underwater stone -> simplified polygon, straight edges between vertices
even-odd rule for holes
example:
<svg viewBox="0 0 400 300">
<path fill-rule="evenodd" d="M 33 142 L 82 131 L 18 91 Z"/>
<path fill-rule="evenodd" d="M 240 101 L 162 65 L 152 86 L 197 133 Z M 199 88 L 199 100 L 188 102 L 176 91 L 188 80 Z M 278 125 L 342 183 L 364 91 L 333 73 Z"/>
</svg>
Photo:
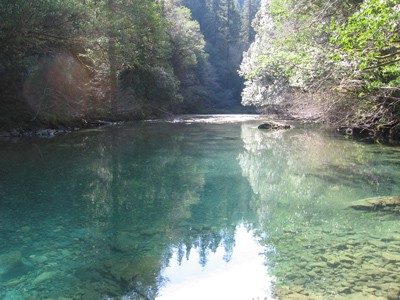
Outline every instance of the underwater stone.
<svg viewBox="0 0 400 300">
<path fill-rule="evenodd" d="M 128 232 L 119 232 L 112 244 L 110 244 L 111 249 L 121 252 L 131 252 L 138 247 L 137 242 L 133 236 Z"/>
<path fill-rule="evenodd" d="M 133 278 L 137 277 L 140 273 L 140 268 L 139 270 L 137 264 L 127 261 L 125 262 L 120 262 L 113 265 L 109 271 L 112 276 L 116 279 L 118 280 L 122 280 L 126 282 L 130 282 Z"/>
<path fill-rule="evenodd" d="M 278 299 L 283 300 L 321 300 L 325 299 L 323 296 L 316 293 L 313 293 L 308 290 L 305 290 L 304 288 L 296 286 L 287 287 L 283 286 L 277 286 L 276 289 L 276 293 L 278 297 Z"/>
<path fill-rule="evenodd" d="M 386 287 L 387 295 L 386 295 L 388 300 L 398 300 L 400 297 L 400 286 L 396 286 L 393 284 L 391 284 Z"/>
<path fill-rule="evenodd" d="M 58 273 L 54 271 L 52 272 L 45 272 L 41 274 L 37 277 L 36 278 L 32 283 L 33 285 L 37 285 L 45 281 L 52 279 Z"/>
<path fill-rule="evenodd" d="M 323 258 L 326 262 L 329 267 L 336 267 L 340 264 L 340 260 L 336 257 L 332 255 L 324 255 Z"/>
<path fill-rule="evenodd" d="M 20 228 L 20 231 L 24 233 L 27 233 L 31 231 L 31 227 L 29 226 L 24 226 Z"/>
<path fill-rule="evenodd" d="M 387 253 L 382 253 L 382 258 L 383 256 L 384 260 L 390 263 L 395 263 L 400 262 L 400 255 L 396 255 Z"/>
<path fill-rule="evenodd" d="M 38 263 L 44 263 L 49 259 L 44 255 L 40 256 L 38 256 L 36 260 Z"/>
<path fill-rule="evenodd" d="M 388 209 L 395 211 L 400 209 L 400 196 L 387 196 L 383 197 L 378 197 L 368 198 L 356 201 L 351 203 L 349 207 L 358 210 L 372 211 L 377 210 L 390 210 Z"/>
<path fill-rule="evenodd" d="M 0 276 L 5 274 L 11 271 L 20 264 L 22 264 L 21 257 L 21 252 L 19 251 L 15 251 L 1 255 L 0 256 Z"/>
<path fill-rule="evenodd" d="M 337 290 L 337 291 L 342 294 L 350 294 L 351 292 L 351 288 L 347 287 L 342 287 Z"/>
<path fill-rule="evenodd" d="M 377 248 L 387 248 L 387 243 L 382 242 L 378 240 L 371 240 L 370 239 L 369 244 Z"/>
<path fill-rule="evenodd" d="M 339 259 L 341 263 L 347 263 L 351 264 L 355 261 L 352 258 L 346 255 L 342 255 L 344 256 L 340 256 Z"/>
<path fill-rule="evenodd" d="M 298 278 L 300 279 L 295 279 L 293 282 L 293 284 L 300 285 L 305 285 L 307 283 L 307 279 L 303 278 Z"/>
<path fill-rule="evenodd" d="M 67 250 L 68 249 L 63 249 L 61 252 L 64 257 L 67 257 L 72 255 L 71 251 Z"/>
<path fill-rule="evenodd" d="M 326 262 L 316 262 L 311 264 L 310 263 L 310 267 L 315 268 L 326 268 L 328 266 Z"/>
</svg>

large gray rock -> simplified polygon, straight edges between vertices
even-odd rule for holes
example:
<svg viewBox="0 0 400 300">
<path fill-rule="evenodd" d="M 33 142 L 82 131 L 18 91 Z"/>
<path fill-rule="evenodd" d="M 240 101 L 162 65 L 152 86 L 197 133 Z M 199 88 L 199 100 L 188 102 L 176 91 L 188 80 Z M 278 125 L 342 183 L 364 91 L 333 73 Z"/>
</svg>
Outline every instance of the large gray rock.
<svg viewBox="0 0 400 300">
<path fill-rule="evenodd" d="M 350 207 L 357 210 L 372 211 L 379 210 L 386 210 L 396 212 L 400 212 L 400 196 L 384 196 L 382 197 L 378 197 L 368 198 L 356 201 L 351 203 L 349 207 Z"/>
<path fill-rule="evenodd" d="M 257 129 L 289 129 L 292 127 L 289 125 L 280 123 L 272 121 L 267 121 L 269 122 L 265 122 L 257 127 L 259 128 Z"/>
</svg>

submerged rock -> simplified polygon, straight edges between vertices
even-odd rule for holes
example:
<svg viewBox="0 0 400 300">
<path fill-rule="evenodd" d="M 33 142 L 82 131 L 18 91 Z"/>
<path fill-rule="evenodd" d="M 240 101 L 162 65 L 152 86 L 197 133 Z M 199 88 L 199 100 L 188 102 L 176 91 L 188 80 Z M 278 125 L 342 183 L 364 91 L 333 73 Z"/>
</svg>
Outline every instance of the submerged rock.
<svg viewBox="0 0 400 300">
<path fill-rule="evenodd" d="M 400 263 L 400 255 L 391 254 L 387 253 L 382 253 L 382 256 L 384 260 L 385 261 L 389 263 Z"/>
<path fill-rule="evenodd" d="M 299 286 L 277 286 L 275 291 L 278 298 L 278 299 L 283 300 L 320 300 L 327 299 L 321 294 L 313 293 L 310 291 L 303 288 Z"/>
<path fill-rule="evenodd" d="M 57 272 L 53 271 L 51 272 L 45 272 L 36 277 L 33 281 L 32 284 L 35 285 L 41 284 L 43 282 L 51 279 L 57 275 Z"/>
<path fill-rule="evenodd" d="M 379 210 L 391 211 L 396 212 L 400 212 L 400 196 L 385 196 L 381 197 L 376 197 L 359 200 L 351 203 L 349 207 L 358 210 L 372 211 Z"/>
<path fill-rule="evenodd" d="M 10 272 L 15 268 L 22 264 L 21 256 L 21 252 L 19 251 L 12 251 L 12 252 L 1 255 L 0 256 L 0 276 L 5 275 Z"/>
<path fill-rule="evenodd" d="M 118 233 L 115 239 L 111 244 L 110 242 L 110 248 L 115 251 L 119 252 L 123 252 L 130 253 L 138 247 L 137 241 L 132 233 L 123 231 L 123 232 Z"/>
<path fill-rule="evenodd" d="M 272 121 L 268 121 L 258 126 L 258 129 L 288 129 L 292 128 L 291 125 L 284 124 Z"/>
<path fill-rule="evenodd" d="M 400 287 L 395 285 L 389 286 L 388 285 L 387 294 L 387 299 L 390 300 L 396 300 L 400 299 Z"/>
</svg>

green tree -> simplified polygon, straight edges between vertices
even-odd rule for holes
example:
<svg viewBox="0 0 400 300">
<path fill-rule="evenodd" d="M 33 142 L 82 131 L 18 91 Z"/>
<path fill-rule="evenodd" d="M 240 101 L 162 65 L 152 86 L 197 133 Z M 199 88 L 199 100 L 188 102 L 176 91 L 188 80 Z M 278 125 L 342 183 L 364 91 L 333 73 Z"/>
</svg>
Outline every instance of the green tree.
<svg viewBox="0 0 400 300">
<path fill-rule="evenodd" d="M 170 23 L 163 14 L 159 4 L 151 0 L 136 1 L 132 0 L 107 0 L 103 1 L 89 0 L 80 1 L 76 0 L 61 1 L 35 0 L 30 2 L 18 1 L 0 1 L 1 30 L 0 40 L 3 50 L 0 56 L 0 75 L 2 80 L 1 103 L 4 110 L 0 120 L 5 123 L 12 119 L 19 122 L 22 118 L 26 121 L 37 120 L 48 122 L 51 118 L 56 124 L 62 117 L 67 120 L 72 118 L 95 117 L 145 116 L 154 111 L 182 101 L 179 92 L 179 81 L 174 73 L 173 56 L 177 48 L 184 49 L 183 44 L 193 38 L 190 48 L 185 49 L 185 64 L 193 57 L 191 51 L 199 55 L 203 46 L 195 32 L 194 24 L 188 23 L 187 29 L 194 29 L 189 32 L 180 32 L 171 37 Z M 189 15 L 182 9 L 180 15 L 181 21 Z M 180 42 L 179 46 L 173 45 L 171 41 Z"/>
<path fill-rule="evenodd" d="M 80 38 L 84 30 L 82 23 L 86 11 L 79 1 L 70 0 L 66 1 L 55 1 L 37 0 L 28 2 L 19 0 L 11 1 L 6 0 L 0 2 L 0 43 L 2 50 L 0 54 L 0 104 L 2 108 L 0 115 L 0 123 L 9 123 L 14 124 L 35 119 L 42 110 L 62 105 L 66 109 L 75 104 L 64 99 L 70 100 L 64 89 L 61 83 L 56 86 L 50 86 L 42 85 L 42 90 L 33 97 L 26 97 L 26 83 L 49 65 L 48 61 L 53 57 L 60 55 L 68 54 L 66 60 L 75 59 L 79 55 L 81 42 Z M 73 68 L 68 68 L 68 62 L 64 65 L 66 73 L 62 84 L 73 86 L 78 83 L 73 76 Z M 58 101 L 52 104 L 48 102 L 54 99 Z M 75 93 L 74 97 L 81 97 Z M 42 78 L 39 83 L 46 79 Z M 79 99 L 73 102 L 78 103 Z"/>
<path fill-rule="evenodd" d="M 400 86 L 400 25 L 399 27 L 400 11 L 398 1 L 384 1 L 368 0 L 363 2 L 359 9 L 344 22 L 340 20 L 332 22 L 332 35 L 331 42 L 338 47 L 335 50 L 335 58 L 352 66 L 353 72 L 351 77 L 360 79 L 367 88 L 372 89 L 385 88 L 391 90 L 397 90 Z"/>
<path fill-rule="evenodd" d="M 392 126 L 398 122 L 399 111 L 398 104 L 399 92 L 398 88 L 399 68 L 399 9 L 397 1 L 352 1 L 320 1 L 264 0 L 254 22 L 256 33 L 256 39 L 244 56 L 241 66 L 240 73 L 246 80 L 242 98 L 242 104 L 263 107 L 268 107 L 272 105 L 297 106 L 306 109 L 313 107 L 320 118 L 332 122 L 353 122 L 362 123 L 367 127 L 377 125 Z"/>
<path fill-rule="evenodd" d="M 207 59 L 204 48 L 205 46 L 205 41 L 198 22 L 192 19 L 191 12 L 188 8 L 181 5 L 175 0 L 160 0 L 160 5 L 162 9 L 163 15 L 167 22 L 167 31 L 171 45 L 171 63 L 174 69 L 174 73 L 180 81 L 180 92 L 183 98 L 183 102 L 176 111 L 200 112 L 204 110 L 207 104 L 208 96 L 206 82 L 202 72 L 207 63 Z"/>
<path fill-rule="evenodd" d="M 243 50 L 243 44 L 241 35 L 241 13 L 242 7 L 240 2 L 232 0 L 206 0 L 202 1 L 182 0 L 182 4 L 188 7 L 192 10 L 194 18 L 199 22 L 201 30 L 207 42 L 205 49 L 207 54 L 209 55 L 208 60 L 210 64 L 207 68 L 208 77 L 214 79 L 208 83 L 208 88 L 210 92 L 211 109 L 218 110 L 229 111 L 238 106 L 240 99 L 240 94 L 242 87 L 242 79 L 237 75 L 237 70 L 240 63 Z"/>
<path fill-rule="evenodd" d="M 260 6 L 260 0 L 244 0 L 241 16 L 242 20 L 242 28 L 241 30 L 243 42 L 245 44 L 245 48 L 247 48 L 254 40 L 255 36 L 255 32 L 252 23 L 258 10 Z"/>
</svg>

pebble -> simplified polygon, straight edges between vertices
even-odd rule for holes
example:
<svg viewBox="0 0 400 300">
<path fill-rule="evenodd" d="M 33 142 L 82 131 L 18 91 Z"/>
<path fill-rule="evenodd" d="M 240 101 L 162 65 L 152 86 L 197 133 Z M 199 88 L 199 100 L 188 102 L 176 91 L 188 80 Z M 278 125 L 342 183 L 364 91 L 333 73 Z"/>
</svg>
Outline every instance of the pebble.
<svg viewBox="0 0 400 300">
<path fill-rule="evenodd" d="M 400 255 L 396 255 L 387 253 L 383 253 L 382 256 L 385 261 L 389 263 L 396 263 L 400 262 Z"/>
</svg>

